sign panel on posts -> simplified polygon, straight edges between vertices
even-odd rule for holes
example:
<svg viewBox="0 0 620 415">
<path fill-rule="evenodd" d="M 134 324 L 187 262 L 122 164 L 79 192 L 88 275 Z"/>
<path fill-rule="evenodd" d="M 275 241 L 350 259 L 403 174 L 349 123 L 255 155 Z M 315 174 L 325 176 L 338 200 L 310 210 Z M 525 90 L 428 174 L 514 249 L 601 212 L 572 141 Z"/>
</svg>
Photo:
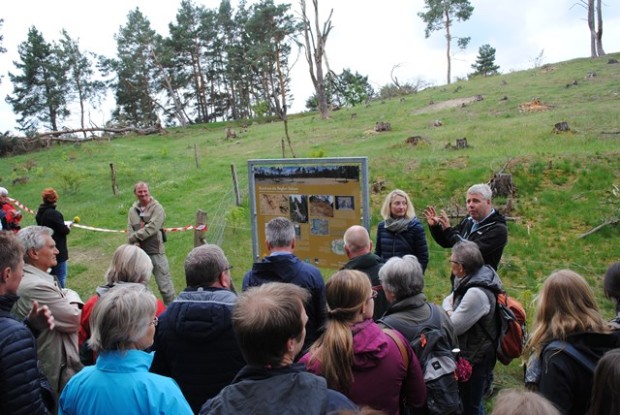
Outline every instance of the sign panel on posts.
<svg viewBox="0 0 620 415">
<path fill-rule="evenodd" d="M 295 224 L 296 238 L 295 254 L 301 259 L 318 267 L 338 269 L 347 262 L 344 250 L 343 235 L 348 227 L 360 224 L 368 229 L 370 224 L 367 157 L 351 158 L 285 159 L 248 160 L 252 226 L 253 256 L 256 261 L 268 255 L 265 244 L 265 224 L 275 217 L 286 217 Z"/>
</svg>

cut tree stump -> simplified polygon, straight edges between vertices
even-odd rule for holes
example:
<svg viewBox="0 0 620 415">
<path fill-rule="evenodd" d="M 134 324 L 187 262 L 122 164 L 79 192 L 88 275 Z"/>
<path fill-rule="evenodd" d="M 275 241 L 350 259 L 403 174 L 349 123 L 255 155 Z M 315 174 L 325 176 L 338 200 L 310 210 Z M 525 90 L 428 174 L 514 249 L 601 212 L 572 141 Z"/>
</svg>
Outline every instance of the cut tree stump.
<svg viewBox="0 0 620 415">
<path fill-rule="evenodd" d="M 516 188 L 513 183 L 512 179 L 512 175 L 508 173 L 496 173 L 489 183 L 490 188 L 491 188 L 493 193 L 493 197 L 499 196 L 506 197 L 510 196 L 514 196 L 516 192 Z"/>
</svg>

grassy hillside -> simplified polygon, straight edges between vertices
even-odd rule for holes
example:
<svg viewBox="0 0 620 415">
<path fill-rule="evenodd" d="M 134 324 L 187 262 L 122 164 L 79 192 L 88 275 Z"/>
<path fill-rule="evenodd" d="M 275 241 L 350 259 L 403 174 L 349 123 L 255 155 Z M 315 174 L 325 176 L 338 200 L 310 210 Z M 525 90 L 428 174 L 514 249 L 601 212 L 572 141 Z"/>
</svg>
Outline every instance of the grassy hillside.
<svg viewBox="0 0 620 415">
<path fill-rule="evenodd" d="M 471 183 L 486 182 L 500 169 L 512 174 L 518 192 L 510 210 L 509 240 L 499 272 L 510 293 L 521 299 L 533 314 L 531 303 L 542 279 L 555 269 L 570 267 L 585 276 L 597 293 L 605 316 L 612 316 L 611 304 L 601 295 L 600 277 L 610 263 L 620 259 L 618 244 L 619 226 L 608 226 L 582 240 L 577 237 L 607 219 L 620 216 L 619 197 L 612 193 L 613 185 L 620 185 L 620 128 L 618 114 L 620 107 L 620 65 L 606 62 L 619 54 L 597 59 L 580 59 L 515 73 L 471 80 L 429 89 L 407 97 L 334 112 L 332 119 L 323 121 L 314 113 L 291 116 L 289 130 L 297 157 L 368 156 L 371 181 L 384 181 L 385 190 L 371 196 L 373 237 L 380 205 L 387 192 L 397 187 L 409 192 L 419 213 L 430 203 L 444 209 L 464 205 L 464 193 Z M 234 280 L 239 285 L 244 272 L 251 266 L 252 256 L 247 183 L 247 159 L 282 158 L 281 140 L 284 136 L 283 123 L 253 124 L 244 132 L 238 125 L 221 123 L 171 129 L 168 135 L 117 138 L 73 145 L 59 145 L 45 151 L 4 159 L 0 162 L 0 185 L 9 188 L 12 196 L 36 211 L 43 187 L 53 186 L 61 192 L 58 207 L 67 220 L 78 214 L 85 225 L 115 230 L 125 229 L 127 211 L 134 199 L 131 188 L 137 180 L 148 180 L 152 193 L 165 207 L 170 228 L 194 223 L 196 209 L 203 209 L 209 214 L 208 242 L 221 244 L 235 268 Z M 73 229 L 69 238 L 70 264 L 68 284 L 87 299 L 101 282 L 113 250 L 126 239 L 124 234 Z M 448 291 L 448 252 L 429 239 L 431 258 L 426 277 L 428 297 L 438 302 Z M 194 242 L 191 231 L 169 234 L 167 249 L 176 289 L 184 288 L 183 261 Z M 244 195 L 242 208 L 235 208 L 230 165 L 235 163 Z M 498 382 L 509 384 L 519 383 L 519 370 L 514 363 L 509 369 L 499 371 Z M 535 98 L 550 107 L 547 111 L 521 112 L 519 106 Z M 446 149 L 445 145 L 465 136 L 471 148 L 462 150 Z M 120 195 L 112 195 L 109 163 L 116 167 Z M 374 133 L 374 124 L 380 121 L 392 123 L 391 132 Z M 553 126 L 562 120 L 568 123 L 572 132 L 553 134 Z M 226 140 L 225 128 L 229 126 L 238 131 L 237 139 Z M 418 146 L 404 143 L 411 136 L 423 137 Z M 29 177 L 26 184 L 11 184 L 16 177 Z M 22 225 L 34 224 L 34 217 L 26 213 Z M 195 148 L 199 156 L 199 168 L 194 161 Z M 327 278 L 333 270 L 322 270 Z M 496 200 L 499 207 L 508 201 Z M 469 99 L 481 94 L 482 100 Z"/>
</svg>

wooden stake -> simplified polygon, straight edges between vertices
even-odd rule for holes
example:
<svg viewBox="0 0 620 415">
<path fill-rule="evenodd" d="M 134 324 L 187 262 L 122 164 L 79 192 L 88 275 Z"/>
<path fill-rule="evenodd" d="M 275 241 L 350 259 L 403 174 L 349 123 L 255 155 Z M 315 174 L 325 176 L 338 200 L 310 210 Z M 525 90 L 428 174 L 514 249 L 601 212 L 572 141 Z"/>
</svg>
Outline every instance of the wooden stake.
<svg viewBox="0 0 620 415">
<path fill-rule="evenodd" d="M 109 163 L 109 164 L 111 171 L 112 188 L 113 194 L 114 195 L 116 196 L 118 193 L 118 188 L 116 180 L 116 174 L 115 169 L 113 163 Z"/>
<path fill-rule="evenodd" d="M 235 197 L 237 207 L 241 205 L 240 193 L 239 190 L 237 175 L 236 169 L 234 164 L 231 164 L 231 170 L 233 182 Z"/>
<path fill-rule="evenodd" d="M 197 145 L 198 144 L 194 143 L 194 152 L 196 168 L 200 168 L 199 161 L 198 153 L 197 149 Z"/>
<path fill-rule="evenodd" d="M 207 242 L 205 234 L 207 230 L 207 217 L 208 219 L 207 213 L 199 209 L 196 213 L 196 226 L 194 232 L 194 247 L 200 246 L 206 244 Z M 204 228 L 201 227 L 204 226 Z"/>
</svg>

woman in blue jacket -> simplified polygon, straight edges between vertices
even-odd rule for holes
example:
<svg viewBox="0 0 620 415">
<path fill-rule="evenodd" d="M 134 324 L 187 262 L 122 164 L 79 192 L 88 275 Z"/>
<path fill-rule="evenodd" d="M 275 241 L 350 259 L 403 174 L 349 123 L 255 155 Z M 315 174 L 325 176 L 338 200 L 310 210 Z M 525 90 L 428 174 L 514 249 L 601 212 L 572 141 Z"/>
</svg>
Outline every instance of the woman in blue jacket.
<svg viewBox="0 0 620 415">
<path fill-rule="evenodd" d="M 156 299 L 143 284 L 124 283 L 113 287 L 97 303 L 91 316 L 92 332 L 89 344 L 99 355 L 95 365 L 86 367 L 70 379 L 61 395 L 59 403 L 59 414 L 171 414 L 192 415 L 193 413 L 176 382 L 170 378 L 148 372 L 153 359 L 153 354 L 142 351 L 152 345 L 156 326 L 158 322 L 156 315 Z"/>
<path fill-rule="evenodd" d="M 386 260 L 392 257 L 402 257 L 405 255 L 415 255 L 421 265 L 424 271 L 427 267 L 429 256 L 424 227 L 415 215 L 414 207 L 407 193 L 399 189 L 395 189 L 386 196 L 381 210 L 381 214 L 384 219 L 378 226 L 376 238 L 375 253 L 382 258 Z"/>
</svg>

